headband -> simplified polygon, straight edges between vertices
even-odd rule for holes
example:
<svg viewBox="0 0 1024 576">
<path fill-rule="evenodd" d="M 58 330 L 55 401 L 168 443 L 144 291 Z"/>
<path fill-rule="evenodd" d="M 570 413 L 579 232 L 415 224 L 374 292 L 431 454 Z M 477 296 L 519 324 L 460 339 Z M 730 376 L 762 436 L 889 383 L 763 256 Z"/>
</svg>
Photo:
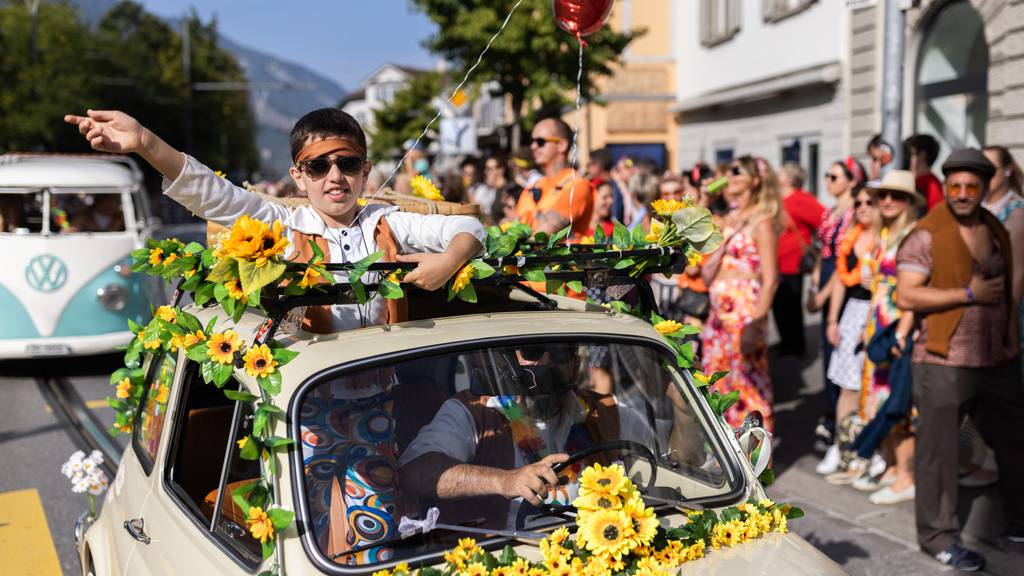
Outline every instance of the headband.
<svg viewBox="0 0 1024 576">
<path fill-rule="evenodd" d="M 358 144 L 346 138 L 339 138 L 335 137 L 313 142 L 305 146 L 297 155 L 295 159 L 295 164 L 297 165 L 306 160 L 316 158 L 334 153 L 342 153 L 347 152 L 351 154 L 365 159 L 366 153 L 364 148 Z"/>
<path fill-rule="evenodd" d="M 864 176 L 863 171 L 860 165 L 853 156 L 847 156 L 843 163 L 847 170 L 847 171 L 855 182 L 860 183 L 864 182 Z"/>
</svg>

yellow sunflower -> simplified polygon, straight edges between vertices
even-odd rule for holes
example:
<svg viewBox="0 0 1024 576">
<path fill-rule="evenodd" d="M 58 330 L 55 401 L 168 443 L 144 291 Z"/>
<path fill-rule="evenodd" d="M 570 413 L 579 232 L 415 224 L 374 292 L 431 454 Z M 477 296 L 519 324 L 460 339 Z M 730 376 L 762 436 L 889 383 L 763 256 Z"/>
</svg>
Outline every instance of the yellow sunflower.
<svg viewBox="0 0 1024 576">
<path fill-rule="evenodd" d="M 579 528 L 582 534 L 585 547 L 594 554 L 602 557 L 618 559 L 629 551 L 636 543 L 632 538 L 632 528 L 630 519 L 623 511 L 601 510 L 589 514 Z"/>
<path fill-rule="evenodd" d="M 224 365 L 231 364 L 234 359 L 234 355 L 239 349 L 241 344 L 239 336 L 233 330 L 226 330 L 225 332 L 213 334 L 207 343 L 207 348 L 209 355 L 214 362 Z"/>
<path fill-rule="evenodd" d="M 246 373 L 253 377 L 265 377 L 276 372 L 276 367 L 278 363 L 273 357 L 271 350 L 265 343 L 258 346 L 250 347 L 245 353 L 243 357 L 245 369 Z"/>
<path fill-rule="evenodd" d="M 649 233 L 646 235 L 645 240 L 652 243 L 657 242 L 660 238 L 666 226 L 661 222 L 652 218 Z"/>
<path fill-rule="evenodd" d="M 274 532 L 274 527 L 266 512 L 260 506 L 252 506 L 249 510 L 248 517 L 246 520 L 249 526 L 249 530 L 253 537 L 263 543 L 273 538 Z"/>
<path fill-rule="evenodd" d="M 578 243 L 582 245 L 591 245 L 595 244 L 595 240 L 593 236 L 584 236 L 579 239 Z"/>
<path fill-rule="evenodd" d="M 304 271 L 299 282 L 299 287 L 307 289 L 317 284 L 321 274 L 311 266 Z"/>
<path fill-rule="evenodd" d="M 474 273 L 474 267 L 468 264 L 459 271 L 455 277 L 452 288 L 453 293 L 457 294 L 463 290 L 470 282 Z"/>
<path fill-rule="evenodd" d="M 404 562 L 400 562 L 395 566 L 394 571 L 395 575 L 403 574 L 407 574 L 410 570 L 408 563 Z"/>
<path fill-rule="evenodd" d="M 652 202 L 651 206 L 659 216 L 670 217 L 677 211 L 689 207 L 689 203 L 684 201 L 659 199 Z"/>
<path fill-rule="evenodd" d="M 167 386 L 160 386 L 156 395 L 155 400 L 158 404 L 166 404 L 169 398 L 169 392 L 170 388 Z"/>
<path fill-rule="evenodd" d="M 703 557 L 706 546 L 706 542 L 702 539 L 698 541 L 685 549 L 685 560 L 690 561 L 698 559 Z"/>
<path fill-rule="evenodd" d="M 259 248 L 255 255 L 255 262 L 257 267 L 264 267 L 271 258 L 282 255 L 289 244 L 289 241 L 283 237 L 283 224 L 279 221 L 275 221 L 271 226 L 263 229 L 259 239 L 260 241 Z"/>
<path fill-rule="evenodd" d="M 700 371 L 695 371 L 691 373 L 696 381 L 697 380 L 698 384 L 702 385 L 706 385 L 710 384 L 710 377 Z"/>
<path fill-rule="evenodd" d="M 129 378 L 125 378 L 119 382 L 116 387 L 116 397 L 120 399 L 124 399 L 129 398 L 132 386 L 131 382 Z"/>
<path fill-rule="evenodd" d="M 187 349 L 193 346 L 198 343 L 206 340 L 206 336 L 202 330 L 200 330 L 195 332 L 186 334 L 183 338 L 182 343 L 183 347 Z"/>
<path fill-rule="evenodd" d="M 711 545 L 716 550 L 723 546 L 733 547 L 742 541 L 744 533 L 745 532 L 741 522 L 737 520 L 733 520 L 728 522 L 722 522 L 715 525 L 712 531 Z"/>
<path fill-rule="evenodd" d="M 418 175 L 410 181 L 411 190 L 414 195 L 430 200 L 439 201 L 443 201 L 444 198 L 439 189 L 433 184 L 431 180 L 422 175 Z"/>
<path fill-rule="evenodd" d="M 228 296 L 233 299 L 241 301 L 243 303 L 247 303 L 248 297 L 242 288 L 240 278 L 233 278 L 224 284 L 228 291 Z"/>
<path fill-rule="evenodd" d="M 396 270 L 389 274 L 385 279 L 385 281 L 397 284 L 401 283 L 399 276 L 400 271 Z"/>
<path fill-rule="evenodd" d="M 148 340 L 143 341 L 143 345 L 144 349 L 149 350 L 155 350 L 161 347 L 161 342 L 159 338 Z"/>
<path fill-rule="evenodd" d="M 528 561 L 522 558 L 517 558 L 509 568 L 508 574 L 518 576 L 528 576 L 530 569 L 530 565 Z"/>
<path fill-rule="evenodd" d="M 263 234 L 268 228 L 266 224 L 243 214 L 232 226 L 227 236 L 221 241 L 218 256 L 228 256 L 246 260 L 252 259 L 261 249 Z"/>
<path fill-rule="evenodd" d="M 668 567 L 664 566 L 656 559 L 652 557 L 646 557 L 641 559 L 637 562 L 635 576 L 668 576 L 669 572 Z"/>
<path fill-rule="evenodd" d="M 587 494 L 577 497 L 572 503 L 573 506 L 580 510 L 597 511 L 595 510 L 609 509 L 614 510 L 622 508 L 622 501 L 618 496 L 597 492 L 588 492 Z"/>
<path fill-rule="evenodd" d="M 625 471 L 621 465 L 613 464 L 606 467 L 596 462 L 595 465 L 585 468 L 581 476 L 579 493 L 583 495 L 593 492 L 607 495 L 616 496 L 623 492 L 627 486 L 628 480 L 625 475 Z"/>
<path fill-rule="evenodd" d="M 168 306 L 160 306 L 155 311 L 154 315 L 164 321 L 174 324 L 177 318 L 176 311 L 172 308 Z"/>
<path fill-rule="evenodd" d="M 683 324 L 674 320 L 662 320 L 653 326 L 661 335 L 670 335 L 677 332 L 683 328 Z"/>
<path fill-rule="evenodd" d="M 178 254 L 176 253 L 170 253 L 164 260 L 163 262 L 164 266 L 168 266 L 176 260 L 178 259 Z"/>
<path fill-rule="evenodd" d="M 700 265 L 703 261 L 703 255 L 698 252 L 692 250 L 687 256 L 687 265 L 691 267 L 695 267 Z"/>
<path fill-rule="evenodd" d="M 159 246 L 154 248 L 150 249 L 148 257 L 148 263 L 152 266 L 157 266 L 162 264 L 164 251 Z"/>
<path fill-rule="evenodd" d="M 465 576 L 488 576 L 488 569 L 483 563 L 479 562 L 474 562 L 469 564 L 468 564 L 462 573 Z"/>
<path fill-rule="evenodd" d="M 784 513 L 777 509 L 773 509 L 771 512 L 772 519 L 775 531 L 783 534 L 788 532 L 788 521 Z"/>
<path fill-rule="evenodd" d="M 627 500 L 622 510 L 628 515 L 632 522 L 633 530 L 635 534 L 634 538 L 638 544 L 646 545 L 650 543 L 656 535 L 659 523 L 653 509 L 646 507 L 638 494 Z"/>
</svg>

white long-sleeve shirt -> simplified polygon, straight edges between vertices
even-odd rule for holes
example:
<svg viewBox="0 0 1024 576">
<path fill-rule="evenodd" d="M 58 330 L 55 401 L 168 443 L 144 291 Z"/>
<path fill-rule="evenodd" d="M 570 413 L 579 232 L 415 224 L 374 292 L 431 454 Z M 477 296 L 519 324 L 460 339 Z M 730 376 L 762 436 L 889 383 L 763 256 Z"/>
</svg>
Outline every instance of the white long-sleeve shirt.
<svg viewBox="0 0 1024 576">
<path fill-rule="evenodd" d="M 218 176 L 207 167 L 190 156 L 186 156 L 186 162 L 180 174 L 173 181 L 163 179 L 164 194 L 182 205 L 200 218 L 229 227 L 243 215 L 268 223 L 280 220 L 291 238 L 291 231 L 323 237 L 328 243 L 330 263 L 356 262 L 378 250 L 374 233 L 380 219 L 385 217 L 401 253 L 443 253 L 454 237 L 463 232 L 471 234 L 483 245 L 487 233 L 477 219 L 466 216 L 424 215 L 397 211 L 397 207 L 374 204 L 361 208 L 357 222 L 346 228 L 329 228 L 320 215 L 309 206 L 290 207 L 268 201 Z M 385 304 L 379 297 L 366 305 L 333 305 L 335 331 L 382 323 L 385 317 Z M 376 277 L 368 277 L 365 282 L 377 281 Z M 297 248 L 291 245 L 289 254 Z"/>
</svg>

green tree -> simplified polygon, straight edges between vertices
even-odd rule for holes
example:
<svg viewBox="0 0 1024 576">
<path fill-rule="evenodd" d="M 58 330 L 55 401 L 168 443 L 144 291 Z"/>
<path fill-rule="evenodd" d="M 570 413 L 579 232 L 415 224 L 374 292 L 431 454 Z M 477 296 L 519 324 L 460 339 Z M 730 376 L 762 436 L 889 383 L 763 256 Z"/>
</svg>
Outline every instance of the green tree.
<svg viewBox="0 0 1024 576">
<path fill-rule="evenodd" d="M 502 91 L 511 96 L 516 128 L 520 127 L 527 111 L 560 111 L 574 96 L 578 66 L 579 48 L 575 38 L 556 26 L 548 1 L 532 0 L 521 5 L 502 34 L 492 45 L 472 79 L 477 85 L 492 80 L 497 81 Z M 492 36 L 500 27 L 517 0 L 410 0 L 412 6 L 426 14 L 437 27 L 437 32 L 426 41 L 427 48 L 466 70 L 474 64 Z M 631 40 L 644 32 L 619 33 L 607 26 L 586 38 L 587 46 L 584 51 L 584 70 L 581 93 L 585 100 L 592 100 L 595 94 L 595 82 L 599 77 L 610 75 L 615 64 Z"/>
<path fill-rule="evenodd" d="M 440 76 L 433 72 L 425 72 L 412 78 L 409 84 L 403 89 L 395 93 L 393 102 L 385 108 L 375 111 L 375 124 L 370 145 L 371 157 L 381 159 L 393 156 L 401 151 L 406 140 L 417 138 L 427 125 L 438 113 L 433 101 L 438 95 L 441 87 Z M 423 144 L 428 145 L 432 139 L 429 134 L 424 139 Z"/>
<path fill-rule="evenodd" d="M 61 119 L 66 112 L 82 109 L 94 94 L 94 88 L 85 59 L 92 43 L 89 31 L 79 20 L 77 14 L 67 4 L 44 2 L 40 4 L 36 18 L 36 58 L 32 56 L 32 19 L 23 0 L 0 2 L 0 151 L 33 151 L 50 150 L 83 151 L 87 147 L 77 133 L 62 128 Z"/>
</svg>

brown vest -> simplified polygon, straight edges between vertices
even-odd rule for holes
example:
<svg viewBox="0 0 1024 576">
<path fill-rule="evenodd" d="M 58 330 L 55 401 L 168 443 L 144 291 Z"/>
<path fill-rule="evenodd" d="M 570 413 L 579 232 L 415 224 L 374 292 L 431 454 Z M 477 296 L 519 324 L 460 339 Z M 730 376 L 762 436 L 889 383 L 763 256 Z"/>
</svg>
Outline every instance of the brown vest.
<svg viewBox="0 0 1024 576">
<path fill-rule="evenodd" d="M 944 289 L 965 287 L 971 282 L 973 258 L 969 249 L 959 233 L 959 223 L 944 200 L 933 207 L 927 215 L 917 224 L 917 228 L 928 231 L 932 238 L 931 252 L 933 265 L 927 286 Z M 997 241 L 1001 253 L 1006 263 L 1004 297 L 1008 324 L 1006 344 L 1015 350 L 1017 346 L 1018 333 L 1012 287 L 1013 269 L 1013 255 L 1008 233 L 996 217 L 986 210 L 979 208 L 982 220 Z M 964 307 L 958 306 L 947 310 L 927 315 L 927 332 L 926 351 L 947 358 L 951 339 L 962 318 Z"/>
<path fill-rule="evenodd" d="M 293 229 L 292 241 L 296 251 L 289 260 L 295 262 L 309 262 L 314 254 L 309 242 L 314 241 L 324 254 L 324 263 L 330 263 L 330 250 L 326 239 L 318 235 L 308 235 Z M 331 306 L 308 306 L 303 321 L 303 329 L 312 333 L 323 334 L 332 332 L 332 319 Z M 374 231 L 374 239 L 379 250 L 383 252 L 381 262 L 396 262 L 399 248 L 385 217 L 381 216 Z M 407 299 L 385 299 L 387 314 L 387 324 L 394 324 L 405 321 L 408 317 Z"/>
</svg>

